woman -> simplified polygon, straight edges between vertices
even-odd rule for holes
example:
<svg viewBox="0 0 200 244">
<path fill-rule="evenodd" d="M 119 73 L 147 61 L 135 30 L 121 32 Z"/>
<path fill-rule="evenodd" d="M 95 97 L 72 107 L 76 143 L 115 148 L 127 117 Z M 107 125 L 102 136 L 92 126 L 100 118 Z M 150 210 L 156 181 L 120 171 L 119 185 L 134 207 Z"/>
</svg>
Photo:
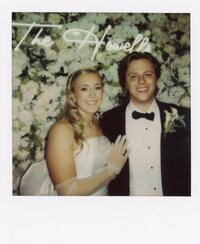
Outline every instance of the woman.
<svg viewBox="0 0 200 244">
<path fill-rule="evenodd" d="M 126 161 L 129 154 L 129 150 L 127 150 L 127 142 L 125 137 L 118 136 L 115 144 L 111 146 L 109 141 L 102 133 L 96 114 L 102 101 L 103 93 L 103 82 L 101 77 L 97 71 L 90 69 L 76 71 L 71 77 L 68 82 L 66 90 L 67 101 L 63 112 L 56 123 L 50 128 L 48 136 L 46 156 L 48 169 L 57 194 L 62 195 L 107 195 L 107 184 L 120 172 Z M 29 177 L 30 180 L 30 172 Z"/>
</svg>

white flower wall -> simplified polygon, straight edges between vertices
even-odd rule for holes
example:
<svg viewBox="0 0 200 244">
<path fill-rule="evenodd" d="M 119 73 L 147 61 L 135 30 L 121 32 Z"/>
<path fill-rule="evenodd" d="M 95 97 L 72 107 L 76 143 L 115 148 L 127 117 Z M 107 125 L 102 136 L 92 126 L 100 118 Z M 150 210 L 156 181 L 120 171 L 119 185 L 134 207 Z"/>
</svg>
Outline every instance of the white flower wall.
<svg viewBox="0 0 200 244">
<path fill-rule="evenodd" d="M 122 13 L 13 13 L 12 38 L 13 51 L 12 64 L 13 124 L 13 194 L 17 195 L 20 179 L 27 167 L 32 163 L 44 160 L 45 142 L 49 127 L 55 122 L 56 117 L 60 112 L 65 102 L 64 92 L 67 79 L 72 72 L 81 68 L 96 68 L 105 76 L 104 99 L 101 109 L 102 112 L 118 105 L 122 96 L 122 92 L 118 82 L 117 69 L 119 61 L 127 54 L 135 40 L 134 50 L 146 50 L 141 48 L 142 39 L 136 43 L 137 38 L 142 35 L 143 39 L 148 40 L 148 50 L 161 62 L 162 74 L 158 83 L 159 90 L 157 98 L 162 101 L 183 106 L 190 107 L 190 15 L 186 14 Z M 35 23 L 34 27 L 30 28 L 31 23 Z M 74 31 L 66 34 L 70 30 Z"/>
</svg>

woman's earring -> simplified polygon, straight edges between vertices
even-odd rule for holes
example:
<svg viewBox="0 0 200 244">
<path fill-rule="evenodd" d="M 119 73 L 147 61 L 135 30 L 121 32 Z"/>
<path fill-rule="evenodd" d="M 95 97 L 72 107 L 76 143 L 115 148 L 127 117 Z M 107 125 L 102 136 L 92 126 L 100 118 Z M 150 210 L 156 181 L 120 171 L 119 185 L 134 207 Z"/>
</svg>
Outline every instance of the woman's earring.
<svg viewBox="0 0 200 244">
<path fill-rule="evenodd" d="M 77 109 L 77 105 L 76 100 L 73 104 L 73 108 L 76 109 Z"/>
<path fill-rule="evenodd" d="M 101 112 L 99 108 L 95 113 L 94 116 L 97 120 L 100 118 Z"/>
<path fill-rule="evenodd" d="M 77 110 L 77 102 L 75 100 L 73 103 L 73 109 L 76 110 Z"/>
<path fill-rule="evenodd" d="M 77 109 L 77 102 L 75 97 L 74 94 L 71 94 L 71 101 L 72 107 L 73 109 Z"/>
</svg>

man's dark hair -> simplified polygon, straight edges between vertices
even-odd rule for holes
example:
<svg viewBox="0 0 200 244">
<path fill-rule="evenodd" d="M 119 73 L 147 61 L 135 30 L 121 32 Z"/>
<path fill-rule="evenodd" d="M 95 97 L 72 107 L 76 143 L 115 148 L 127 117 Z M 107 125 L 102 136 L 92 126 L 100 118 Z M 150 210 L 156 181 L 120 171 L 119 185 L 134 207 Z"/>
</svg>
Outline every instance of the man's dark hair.
<svg viewBox="0 0 200 244">
<path fill-rule="evenodd" d="M 160 66 L 161 66 L 157 59 L 150 54 L 151 53 L 145 52 L 133 52 L 129 54 L 122 59 L 119 65 L 118 71 L 119 79 L 120 84 L 122 88 L 125 88 L 126 76 L 126 74 L 128 67 L 129 63 L 134 60 L 145 59 L 149 60 L 152 64 L 154 68 L 157 80 L 160 76 Z"/>
</svg>

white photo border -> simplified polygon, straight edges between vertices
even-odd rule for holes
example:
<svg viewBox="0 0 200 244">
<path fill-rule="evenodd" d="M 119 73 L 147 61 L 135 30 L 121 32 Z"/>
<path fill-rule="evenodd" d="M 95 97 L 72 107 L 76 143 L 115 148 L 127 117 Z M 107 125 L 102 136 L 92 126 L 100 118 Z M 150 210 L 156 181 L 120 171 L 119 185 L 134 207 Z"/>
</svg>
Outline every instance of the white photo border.
<svg viewBox="0 0 200 244">
<path fill-rule="evenodd" d="M 0 57 L 2 69 L 1 76 L 0 102 L 2 110 L 0 131 L 1 137 L 0 191 L 0 225 L 2 232 L 0 239 L 3 243 L 49 243 L 115 243 L 145 243 L 149 242 L 158 243 L 172 243 L 176 242 L 183 243 L 197 243 L 200 239 L 198 231 L 198 224 L 200 216 L 199 166 L 199 131 L 198 98 L 199 94 L 198 90 L 199 86 L 198 74 L 199 40 L 199 18 L 198 7 L 195 1 L 191 1 L 186 4 L 177 0 L 171 0 L 164 3 L 160 1 L 151 1 L 147 3 L 144 0 L 136 2 L 130 1 L 110 1 L 104 4 L 100 1 L 95 0 L 92 4 L 90 0 L 84 1 L 72 1 L 73 3 L 67 4 L 64 0 L 46 4 L 47 1 L 33 2 L 25 0 L 12 2 L 7 0 L 4 4 L 0 3 L 1 14 L 0 18 L 2 39 Z M 192 110 L 192 197 L 188 198 L 164 197 L 165 198 L 145 197 L 136 197 L 132 198 L 126 197 L 100 197 L 102 198 L 94 197 L 90 198 L 86 197 L 55 197 L 18 197 L 12 196 L 12 127 L 11 122 L 12 118 L 11 83 L 11 12 L 32 12 L 144 12 L 184 12 L 191 13 L 191 50 Z"/>
</svg>

